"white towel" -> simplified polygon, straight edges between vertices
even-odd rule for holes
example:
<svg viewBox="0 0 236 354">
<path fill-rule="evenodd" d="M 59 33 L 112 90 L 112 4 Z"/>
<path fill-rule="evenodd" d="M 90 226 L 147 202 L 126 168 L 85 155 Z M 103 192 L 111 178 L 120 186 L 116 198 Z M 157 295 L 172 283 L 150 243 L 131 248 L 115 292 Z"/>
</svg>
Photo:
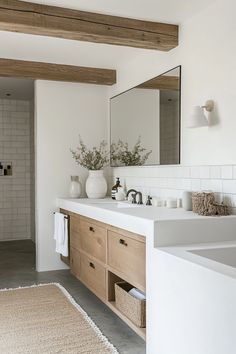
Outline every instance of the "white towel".
<svg viewBox="0 0 236 354">
<path fill-rule="evenodd" d="M 136 288 L 132 288 L 129 292 L 129 294 L 136 298 L 141 300 L 145 300 L 146 298 L 146 294 L 144 293 L 140 290 Z"/>
<path fill-rule="evenodd" d="M 54 215 L 54 238 L 56 241 L 56 252 L 61 254 L 66 257 L 68 257 L 68 221 L 64 214 L 57 212 Z"/>
</svg>

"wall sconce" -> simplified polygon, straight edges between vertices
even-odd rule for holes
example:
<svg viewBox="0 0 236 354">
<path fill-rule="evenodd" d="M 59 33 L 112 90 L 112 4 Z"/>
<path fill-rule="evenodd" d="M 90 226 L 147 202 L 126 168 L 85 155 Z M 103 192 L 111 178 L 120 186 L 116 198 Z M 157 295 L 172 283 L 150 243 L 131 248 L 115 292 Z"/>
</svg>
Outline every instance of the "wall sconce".
<svg viewBox="0 0 236 354">
<path fill-rule="evenodd" d="M 210 100 L 207 100 L 204 106 L 194 106 L 193 111 L 190 117 L 188 124 L 188 128 L 196 128 L 205 126 L 209 126 L 209 121 L 207 117 L 204 112 L 205 109 L 207 113 L 208 112 L 212 112 L 214 108 L 214 101 Z"/>
</svg>

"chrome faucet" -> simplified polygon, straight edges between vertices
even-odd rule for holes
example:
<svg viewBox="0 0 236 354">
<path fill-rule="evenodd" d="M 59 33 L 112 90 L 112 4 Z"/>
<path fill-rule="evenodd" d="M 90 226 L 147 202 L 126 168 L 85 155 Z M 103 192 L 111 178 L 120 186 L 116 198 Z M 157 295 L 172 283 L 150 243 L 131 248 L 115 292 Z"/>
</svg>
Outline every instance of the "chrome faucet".
<svg viewBox="0 0 236 354">
<path fill-rule="evenodd" d="M 138 196 L 139 196 L 137 204 L 138 204 L 142 205 L 143 203 L 142 197 L 142 193 L 140 191 L 136 193 L 135 198 Z M 137 199 L 136 200 L 137 202 Z"/>
<path fill-rule="evenodd" d="M 151 203 L 152 198 L 149 194 L 147 200 L 146 205 L 151 206 L 152 205 L 152 201 Z"/>
<path fill-rule="evenodd" d="M 131 196 L 132 194 L 132 204 L 141 204 L 139 205 L 143 204 L 142 197 L 142 193 L 139 191 L 134 190 L 136 189 L 131 189 L 127 192 L 126 196 L 128 199 L 129 194 L 132 193 Z M 137 196 L 139 196 L 138 201 L 137 203 Z"/>
<path fill-rule="evenodd" d="M 128 198 L 130 193 L 132 192 L 133 193 L 132 196 L 132 198 L 134 193 L 136 196 L 137 191 L 135 189 L 132 189 L 128 190 L 128 191 L 126 195 L 127 200 Z M 133 197 L 133 199 L 134 199 L 134 198 Z"/>
</svg>

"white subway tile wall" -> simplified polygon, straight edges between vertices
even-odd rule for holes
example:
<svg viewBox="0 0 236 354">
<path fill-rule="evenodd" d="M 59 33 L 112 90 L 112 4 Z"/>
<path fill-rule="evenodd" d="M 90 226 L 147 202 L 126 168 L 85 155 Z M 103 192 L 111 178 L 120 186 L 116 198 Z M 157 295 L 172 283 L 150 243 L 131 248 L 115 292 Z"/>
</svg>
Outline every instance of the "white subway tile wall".
<svg viewBox="0 0 236 354">
<path fill-rule="evenodd" d="M 197 191 L 201 191 L 210 190 L 215 192 L 217 201 L 220 202 L 224 201 L 226 203 L 230 206 L 233 214 L 236 214 L 236 166 L 229 165 L 215 166 L 177 166 L 171 166 L 124 167 L 111 168 L 109 172 L 109 190 L 114 183 L 116 177 L 120 177 L 122 185 L 126 184 L 127 189 L 134 188 L 140 191 L 144 194 L 159 197 L 164 200 L 169 197 L 181 198 L 184 190 Z"/>
<path fill-rule="evenodd" d="M 31 238 L 31 201 L 32 185 L 31 166 L 33 159 L 30 152 L 30 127 L 31 123 L 30 114 L 30 101 L 16 100 L 0 99 L 0 161 L 8 161 L 12 162 L 12 176 L 0 176 L 0 241 L 18 239 L 26 239 Z"/>
</svg>

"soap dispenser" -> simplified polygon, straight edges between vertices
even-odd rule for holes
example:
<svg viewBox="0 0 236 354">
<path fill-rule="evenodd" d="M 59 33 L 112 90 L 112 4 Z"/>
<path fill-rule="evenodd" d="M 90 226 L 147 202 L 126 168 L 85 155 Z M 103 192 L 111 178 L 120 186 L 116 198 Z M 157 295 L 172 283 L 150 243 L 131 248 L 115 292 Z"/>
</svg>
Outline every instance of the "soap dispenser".
<svg viewBox="0 0 236 354">
<path fill-rule="evenodd" d="M 117 192 L 119 187 L 122 187 L 120 183 L 120 180 L 118 176 L 116 179 L 116 184 L 112 187 L 111 192 L 111 198 L 115 200 L 116 198 L 115 199 L 115 195 Z"/>
</svg>

